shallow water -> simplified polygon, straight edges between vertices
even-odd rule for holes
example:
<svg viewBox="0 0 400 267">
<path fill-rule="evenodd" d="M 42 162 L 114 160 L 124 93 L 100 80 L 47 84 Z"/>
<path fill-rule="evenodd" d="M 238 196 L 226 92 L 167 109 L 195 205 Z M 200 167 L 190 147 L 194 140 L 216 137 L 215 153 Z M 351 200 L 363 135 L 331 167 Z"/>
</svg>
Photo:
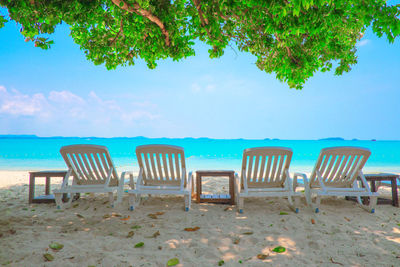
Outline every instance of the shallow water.
<svg viewBox="0 0 400 267">
<path fill-rule="evenodd" d="M 0 141 L 0 169 L 9 170 L 65 169 L 65 165 L 59 152 L 60 148 L 65 145 L 76 144 L 95 144 L 107 146 L 116 165 L 120 168 L 138 171 L 135 150 L 136 146 L 147 144 L 169 144 L 184 147 L 188 170 L 205 169 L 230 169 L 239 170 L 241 165 L 242 153 L 245 148 L 265 146 L 279 146 L 292 148 L 294 153 L 290 172 L 297 171 L 310 172 L 322 148 L 334 146 L 356 146 L 369 148 L 372 154 L 366 165 L 365 170 L 370 171 L 400 172 L 400 141 L 362 141 L 356 140 L 352 141 L 336 140 L 268 140 L 223 139 L 193 138 L 174 139 L 166 138 L 145 138 L 141 137 L 127 138 L 18 138 L 2 137 Z"/>
</svg>

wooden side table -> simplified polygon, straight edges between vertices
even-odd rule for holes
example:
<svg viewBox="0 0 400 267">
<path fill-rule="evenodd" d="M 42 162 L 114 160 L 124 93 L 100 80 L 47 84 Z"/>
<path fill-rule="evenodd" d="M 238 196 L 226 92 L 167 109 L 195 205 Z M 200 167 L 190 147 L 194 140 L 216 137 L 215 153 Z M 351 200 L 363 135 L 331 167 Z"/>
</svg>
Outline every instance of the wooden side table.
<svg viewBox="0 0 400 267">
<path fill-rule="evenodd" d="M 60 177 L 65 178 L 67 171 L 37 171 L 33 172 L 30 172 L 29 187 L 29 204 L 34 203 L 53 203 L 55 202 L 54 197 L 50 192 L 50 181 L 51 177 Z M 45 195 L 39 196 L 40 197 L 35 197 L 35 179 L 40 177 L 41 178 L 46 178 L 45 185 Z M 63 195 L 63 200 L 66 201 L 67 197 L 67 193 Z"/>
<path fill-rule="evenodd" d="M 389 181 L 391 182 L 392 199 L 384 199 L 382 198 L 378 199 L 378 204 L 391 204 L 396 207 L 399 207 L 398 189 L 397 185 L 397 181 L 400 177 L 400 175 L 393 174 L 387 173 L 381 173 L 377 174 L 366 174 L 364 175 L 367 181 L 371 183 L 371 191 L 375 193 L 378 189 L 376 186 L 376 182 Z"/>
<path fill-rule="evenodd" d="M 235 187 L 234 171 L 230 170 L 200 170 L 196 172 L 196 199 L 197 203 L 205 202 L 214 203 L 224 204 L 228 204 L 235 205 L 235 198 L 234 185 Z M 202 176 L 225 177 L 229 177 L 229 195 L 206 195 L 202 194 Z"/>
<path fill-rule="evenodd" d="M 365 178 L 366 178 L 367 182 L 370 182 L 372 192 L 377 192 L 379 185 L 377 188 L 376 183 L 376 182 L 380 182 L 385 181 L 391 182 L 392 199 L 378 198 L 377 204 L 390 204 L 396 207 L 399 207 L 398 188 L 397 183 L 397 179 L 399 179 L 400 175 L 393 174 L 389 173 L 381 173 L 377 174 L 364 174 Z M 368 205 L 369 199 L 370 198 L 366 197 L 362 197 L 363 202 Z M 354 197 L 346 197 L 346 200 L 351 200 L 356 201 L 358 200 Z"/>
</svg>

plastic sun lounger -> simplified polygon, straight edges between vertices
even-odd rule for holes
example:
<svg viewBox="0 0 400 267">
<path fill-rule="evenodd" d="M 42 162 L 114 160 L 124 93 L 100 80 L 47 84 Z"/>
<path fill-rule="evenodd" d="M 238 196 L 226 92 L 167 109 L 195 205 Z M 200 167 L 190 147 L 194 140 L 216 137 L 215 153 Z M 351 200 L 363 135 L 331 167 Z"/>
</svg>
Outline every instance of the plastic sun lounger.
<svg viewBox="0 0 400 267">
<path fill-rule="evenodd" d="M 237 198 L 238 208 L 240 213 L 243 213 L 244 198 L 251 197 L 287 197 L 289 202 L 289 207 L 297 213 L 299 210 L 297 196 L 301 193 L 295 193 L 289 173 L 289 168 L 293 152 L 290 148 L 278 147 L 259 147 L 257 148 L 251 148 L 244 150 L 243 155 L 241 174 L 240 179 L 237 173 L 235 174 L 236 180 L 236 190 L 235 194 Z"/>
<path fill-rule="evenodd" d="M 372 192 L 363 174 L 362 169 L 371 153 L 368 149 L 356 147 L 331 147 L 322 149 L 315 166 L 308 181 L 306 174 L 300 173 L 294 173 L 294 187 L 297 187 L 297 178 L 302 177 L 304 181 L 305 193 L 307 204 L 315 208 L 315 212 L 319 212 L 321 196 L 352 196 L 356 197 L 361 207 L 374 214 L 378 193 Z M 361 199 L 364 195 L 370 197 L 370 204 L 367 206 L 362 203 Z M 360 177 L 363 187 L 359 187 L 356 177 Z M 312 195 L 316 195 L 316 199 L 315 204 L 312 200 Z"/>
<path fill-rule="evenodd" d="M 192 173 L 191 171 L 187 177 L 184 152 L 183 148 L 177 146 L 163 145 L 145 145 L 136 147 L 136 153 L 140 169 L 138 178 L 136 184 L 136 189 L 134 184 L 131 184 L 132 190 L 128 190 L 130 210 L 134 210 L 134 208 L 140 204 L 141 194 L 170 195 L 183 195 L 185 203 L 185 210 L 188 211 L 191 205 L 192 179 Z"/>
<path fill-rule="evenodd" d="M 93 145 L 85 145 L 75 145 L 65 146 L 60 149 L 60 152 L 68 168 L 67 173 L 61 188 L 57 190 L 53 190 L 55 197 L 57 208 L 60 209 L 63 207 L 62 197 L 64 193 L 74 194 L 75 193 L 108 193 L 111 206 L 114 206 L 114 199 L 113 192 L 117 190 L 117 204 L 122 201 L 123 188 L 125 175 L 129 174 L 132 180 L 134 175 L 130 172 L 123 172 L 119 178 L 115 166 L 112 161 L 109 152 L 107 148 L 103 146 Z M 72 175 L 73 179 L 72 184 L 69 183 L 69 179 Z M 73 198 L 71 196 L 68 204 L 70 204 Z"/>
</svg>

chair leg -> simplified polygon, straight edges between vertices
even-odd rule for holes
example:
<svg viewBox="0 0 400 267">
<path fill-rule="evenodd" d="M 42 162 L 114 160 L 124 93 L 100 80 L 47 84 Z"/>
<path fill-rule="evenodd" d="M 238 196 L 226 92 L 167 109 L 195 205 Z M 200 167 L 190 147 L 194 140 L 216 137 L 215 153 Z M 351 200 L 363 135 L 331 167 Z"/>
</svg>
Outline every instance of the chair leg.
<svg viewBox="0 0 400 267">
<path fill-rule="evenodd" d="M 312 205 L 311 193 L 310 189 L 308 185 L 305 185 L 305 196 L 307 205 L 310 206 Z"/>
<path fill-rule="evenodd" d="M 62 200 L 63 194 L 61 193 L 54 193 L 56 205 L 57 209 L 61 209 L 63 208 L 63 204 Z"/>
<path fill-rule="evenodd" d="M 134 210 L 135 206 L 135 200 L 134 202 L 135 195 L 133 194 L 129 194 L 129 208 L 132 212 Z"/>
<path fill-rule="evenodd" d="M 239 196 L 238 197 L 238 205 L 239 213 L 243 213 L 244 202 L 244 198 Z"/>
<path fill-rule="evenodd" d="M 297 197 L 288 196 L 289 208 L 295 212 L 296 213 L 300 212 L 299 211 L 298 204 L 299 202 Z"/>
<path fill-rule="evenodd" d="M 108 194 L 109 198 L 109 202 L 112 208 L 114 207 L 114 197 L 113 192 L 109 192 Z"/>
<path fill-rule="evenodd" d="M 359 203 L 361 208 L 362 208 L 367 211 L 371 213 L 374 213 L 375 212 L 375 208 L 377 203 L 377 197 L 375 196 L 371 196 L 369 201 L 369 205 L 365 205 L 361 203 Z"/>
<path fill-rule="evenodd" d="M 321 196 L 317 195 L 315 202 L 315 205 L 312 207 L 315 209 L 315 213 L 318 213 L 320 209 Z"/>
<path fill-rule="evenodd" d="M 190 195 L 186 195 L 184 196 L 185 206 L 185 211 L 189 211 L 191 206 L 191 195 L 189 194 Z"/>
</svg>

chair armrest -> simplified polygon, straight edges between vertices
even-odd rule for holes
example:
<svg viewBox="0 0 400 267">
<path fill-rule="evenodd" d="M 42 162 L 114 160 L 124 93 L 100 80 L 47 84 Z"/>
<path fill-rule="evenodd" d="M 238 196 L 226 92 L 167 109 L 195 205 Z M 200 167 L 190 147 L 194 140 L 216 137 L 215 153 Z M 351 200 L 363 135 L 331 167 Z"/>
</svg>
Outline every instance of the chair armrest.
<svg viewBox="0 0 400 267">
<path fill-rule="evenodd" d="M 187 188 L 191 194 L 193 186 L 192 180 L 193 182 L 193 173 L 191 170 L 188 175 Z"/>
<path fill-rule="evenodd" d="M 299 178 L 297 177 L 302 177 L 304 184 L 305 187 L 308 186 L 309 182 L 308 184 L 308 179 L 306 174 L 305 173 L 297 172 L 295 174 L 294 172 L 293 179 L 293 185 L 294 191 L 295 191 L 298 185 L 297 179 Z"/>
<path fill-rule="evenodd" d="M 240 179 L 239 175 L 237 175 L 239 174 L 235 172 L 235 190 L 236 190 L 235 194 L 239 194 L 241 190 Z"/>
<path fill-rule="evenodd" d="M 129 180 L 129 186 L 132 188 L 134 188 L 134 182 L 133 177 L 134 179 L 133 172 L 131 171 L 125 171 L 121 173 L 121 179 L 123 179 L 125 184 L 125 177 L 127 175 L 129 175 L 130 179 Z"/>
</svg>

